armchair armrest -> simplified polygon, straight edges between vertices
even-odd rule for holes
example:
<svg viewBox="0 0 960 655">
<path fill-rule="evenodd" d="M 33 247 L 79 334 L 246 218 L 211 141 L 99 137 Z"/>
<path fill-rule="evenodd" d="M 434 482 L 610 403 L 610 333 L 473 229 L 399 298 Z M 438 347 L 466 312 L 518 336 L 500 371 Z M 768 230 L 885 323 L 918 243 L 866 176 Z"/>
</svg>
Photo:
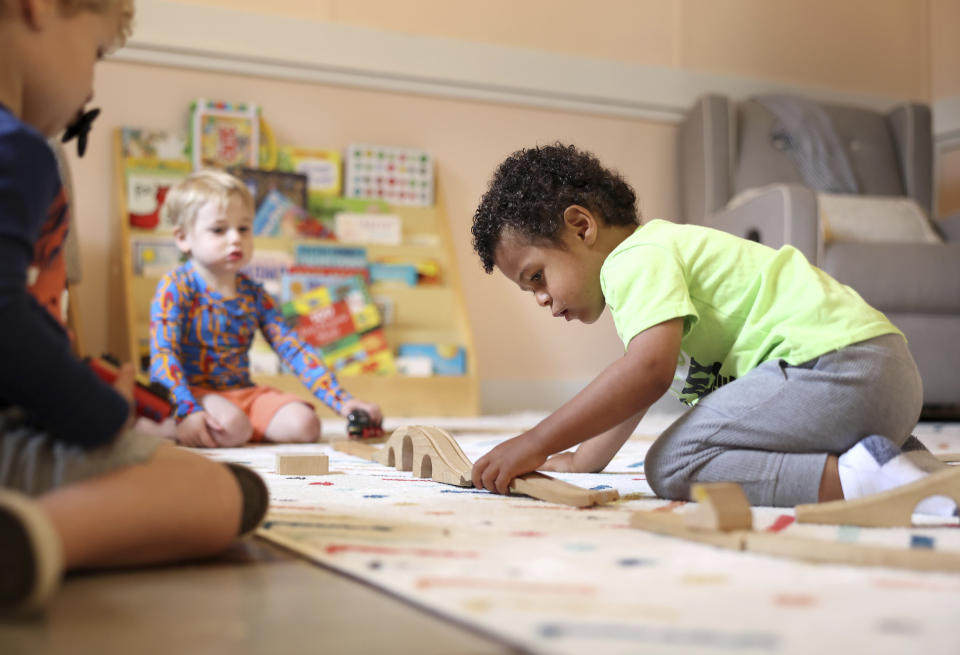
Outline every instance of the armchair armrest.
<svg viewBox="0 0 960 655">
<path fill-rule="evenodd" d="M 755 196 L 734 207 L 725 209 L 710 216 L 705 220 L 704 225 L 718 229 L 777 248 L 787 244 L 794 246 L 804 254 L 811 263 L 818 264 L 819 257 L 820 233 L 817 201 L 815 192 L 801 185 L 787 184 L 774 184 L 759 190 Z"/>
<path fill-rule="evenodd" d="M 936 228 L 944 238 L 945 242 L 960 243 L 960 211 L 947 217 L 932 221 Z"/>
</svg>

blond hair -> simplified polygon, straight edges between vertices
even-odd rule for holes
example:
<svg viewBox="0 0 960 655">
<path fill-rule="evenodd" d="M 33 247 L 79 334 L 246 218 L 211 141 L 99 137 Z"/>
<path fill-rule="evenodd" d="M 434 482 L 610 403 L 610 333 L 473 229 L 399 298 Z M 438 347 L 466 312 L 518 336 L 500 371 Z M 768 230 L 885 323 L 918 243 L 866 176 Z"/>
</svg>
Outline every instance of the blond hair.
<svg viewBox="0 0 960 655">
<path fill-rule="evenodd" d="M 106 14 L 117 11 L 118 25 L 116 38 L 113 44 L 114 48 L 122 47 L 132 32 L 133 19 L 135 11 L 134 0 L 59 0 L 59 6 L 66 16 L 73 15 L 81 11 L 89 11 L 99 14 Z M 10 0 L 0 0 L 0 18 L 10 13 Z"/>
<path fill-rule="evenodd" d="M 249 208 L 254 209 L 254 198 L 244 182 L 226 172 L 215 169 L 201 169 L 191 174 L 168 191 L 163 207 L 166 223 L 174 225 L 175 230 L 184 231 L 191 229 L 195 223 L 199 210 L 210 201 L 216 202 L 221 209 L 225 208 L 231 196 L 238 196 Z"/>
</svg>

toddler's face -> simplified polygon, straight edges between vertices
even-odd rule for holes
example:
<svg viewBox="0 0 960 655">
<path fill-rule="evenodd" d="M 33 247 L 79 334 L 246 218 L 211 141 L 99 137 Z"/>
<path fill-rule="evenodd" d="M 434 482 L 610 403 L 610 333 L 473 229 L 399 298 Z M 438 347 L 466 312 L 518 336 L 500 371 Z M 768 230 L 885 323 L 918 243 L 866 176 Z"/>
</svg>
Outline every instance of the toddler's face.
<svg viewBox="0 0 960 655">
<path fill-rule="evenodd" d="M 57 2 L 53 2 L 48 12 L 40 13 L 30 33 L 33 38 L 33 53 L 25 65 L 22 118 L 46 136 L 52 136 L 60 132 L 78 113 L 93 96 L 93 73 L 95 64 L 114 44 L 120 26 L 120 12 L 119 5 L 110 13 L 100 14 L 87 10 L 81 10 L 69 15 L 62 13 Z"/>
<path fill-rule="evenodd" d="M 224 208 L 215 200 L 209 201 L 200 208 L 192 227 L 178 235 L 178 244 L 183 251 L 189 253 L 194 261 L 215 274 L 235 274 L 248 264 L 252 256 L 254 248 L 252 231 L 253 213 L 252 209 L 239 195 L 231 194 Z"/>
<path fill-rule="evenodd" d="M 595 322 L 601 315 L 605 307 L 605 302 L 600 285 L 600 268 L 602 262 L 566 229 L 562 235 L 563 248 L 559 245 L 531 244 L 526 239 L 505 233 L 495 251 L 494 264 L 504 275 L 518 285 L 522 291 L 532 291 L 538 305 L 549 308 L 554 317 L 580 321 L 587 324 Z"/>
</svg>

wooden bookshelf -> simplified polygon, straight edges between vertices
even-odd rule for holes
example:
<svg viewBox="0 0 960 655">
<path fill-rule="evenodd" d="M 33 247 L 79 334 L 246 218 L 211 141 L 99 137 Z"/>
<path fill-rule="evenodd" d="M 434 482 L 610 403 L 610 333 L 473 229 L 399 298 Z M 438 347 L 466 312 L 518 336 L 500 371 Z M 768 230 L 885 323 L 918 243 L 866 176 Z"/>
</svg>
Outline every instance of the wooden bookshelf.
<svg viewBox="0 0 960 655">
<path fill-rule="evenodd" d="M 374 375 L 340 376 L 340 383 L 355 396 L 380 404 L 386 416 L 471 416 L 479 413 L 479 388 L 474 343 L 453 248 L 448 220 L 444 212 L 440 185 L 436 183 L 436 205 L 432 207 L 392 207 L 390 212 L 402 217 L 402 245 L 393 246 L 278 237 L 256 237 L 256 250 L 286 251 L 292 254 L 295 246 L 301 243 L 364 247 L 369 257 L 432 258 L 440 265 L 440 283 L 413 287 L 394 283 L 375 283 L 370 286 L 372 296 L 390 298 L 393 304 L 393 320 L 383 328 L 387 342 L 394 349 L 401 343 L 431 343 L 462 346 L 466 352 L 466 376 L 411 377 L 398 375 Z M 115 134 L 115 184 L 122 239 L 122 266 L 129 360 L 140 361 L 149 333 L 149 306 L 160 278 L 134 275 L 132 240 L 156 233 L 130 227 L 128 218 L 121 132 Z M 272 386 L 314 400 L 321 416 L 333 416 L 333 412 L 311 396 L 294 375 L 254 376 L 255 383 Z"/>
</svg>

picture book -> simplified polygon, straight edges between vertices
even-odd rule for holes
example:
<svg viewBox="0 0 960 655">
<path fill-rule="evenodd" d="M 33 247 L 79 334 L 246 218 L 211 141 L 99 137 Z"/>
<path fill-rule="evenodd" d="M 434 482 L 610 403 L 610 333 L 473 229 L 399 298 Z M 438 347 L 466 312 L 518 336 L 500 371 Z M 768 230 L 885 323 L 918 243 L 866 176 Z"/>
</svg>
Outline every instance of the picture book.
<svg viewBox="0 0 960 655">
<path fill-rule="evenodd" d="M 274 236 L 283 235 L 294 236 L 297 231 L 297 224 L 302 221 L 306 213 L 303 209 L 293 203 L 279 191 L 271 190 L 257 207 L 252 227 L 254 236 Z"/>
<path fill-rule="evenodd" d="M 191 172 L 191 163 L 186 160 L 166 160 L 154 158 L 129 158 L 124 161 L 126 184 L 126 203 L 128 210 L 130 226 L 138 228 L 172 233 L 174 226 L 162 210 L 166 196 L 170 189 Z"/>
<path fill-rule="evenodd" d="M 429 357 L 433 363 L 433 375 L 450 375 L 457 376 L 466 374 L 466 351 L 462 346 L 425 343 L 407 343 L 398 345 L 397 358 L 420 357 Z"/>
<path fill-rule="evenodd" d="M 299 265 L 339 268 L 367 268 L 367 258 L 366 249 L 361 247 L 331 246 L 318 244 L 302 243 L 295 246 L 295 261 Z"/>
<path fill-rule="evenodd" d="M 331 286 L 346 277 L 359 276 L 367 283 L 369 270 L 365 268 L 340 268 L 322 267 L 294 266 L 281 278 L 281 302 L 287 302 L 297 296 L 321 286 Z"/>
<path fill-rule="evenodd" d="M 243 103 L 231 103 L 198 99 L 191 104 L 190 138 L 191 160 L 195 169 L 207 167 L 229 168 L 243 166 L 255 168 L 259 162 L 260 128 L 259 108 L 255 105 Z"/>
<path fill-rule="evenodd" d="M 393 205 L 430 206 L 434 205 L 434 182 L 433 159 L 429 153 L 420 149 L 357 144 L 348 147 L 345 168 L 344 195 L 349 198 L 369 198 L 381 200 Z"/>
<path fill-rule="evenodd" d="M 254 254 L 249 264 L 241 271 L 253 280 L 262 284 L 267 292 L 275 297 L 279 297 L 281 292 L 281 281 L 283 276 L 294 263 L 293 257 L 288 252 L 281 250 L 263 250 L 257 249 Z"/>
<path fill-rule="evenodd" d="M 402 241 L 402 220 L 399 216 L 391 214 L 339 212 L 335 216 L 335 226 L 334 231 L 337 239 L 346 243 L 399 245 Z"/>
<path fill-rule="evenodd" d="M 348 374 L 367 372 L 390 372 L 394 370 L 392 354 L 382 334 L 382 320 L 362 276 L 335 279 L 330 285 L 319 286 L 297 296 L 281 307 L 285 319 L 303 340 L 318 349 L 328 365 L 336 371 Z"/>
<path fill-rule="evenodd" d="M 123 127 L 121 131 L 121 149 L 123 159 L 179 161 L 189 161 L 189 152 L 187 135 L 180 133 L 174 133 L 158 130 L 151 130 L 129 127 Z"/>
<path fill-rule="evenodd" d="M 268 196 L 273 193 L 279 193 L 290 203 L 305 211 L 307 207 L 308 180 L 306 175 L 296 173 L 243 167 L 230 169 L 230 172 L 245 183 L 254 198 L 255 207 L 259 208 Z"/>
<path fill-rule="evenodd" d="M 339 196 L 341 191 L 341 157 L 339 151 L 315 148 L 306 148 L 291 146 L 284 146 L 279 149 L 278 158 L 278 169 L 286 171 L 291 171 L 305 175 L 308 181 L 308 191 L 311 203 L 328 196 Z"/>
<path fill-rule="evenodd" d="M 171 236 L 138 235 L 131 238 L 131 252 L 134 274 L 143 277 L 159 278 L 180 265 L 184 257 Z"/>
</svg>

